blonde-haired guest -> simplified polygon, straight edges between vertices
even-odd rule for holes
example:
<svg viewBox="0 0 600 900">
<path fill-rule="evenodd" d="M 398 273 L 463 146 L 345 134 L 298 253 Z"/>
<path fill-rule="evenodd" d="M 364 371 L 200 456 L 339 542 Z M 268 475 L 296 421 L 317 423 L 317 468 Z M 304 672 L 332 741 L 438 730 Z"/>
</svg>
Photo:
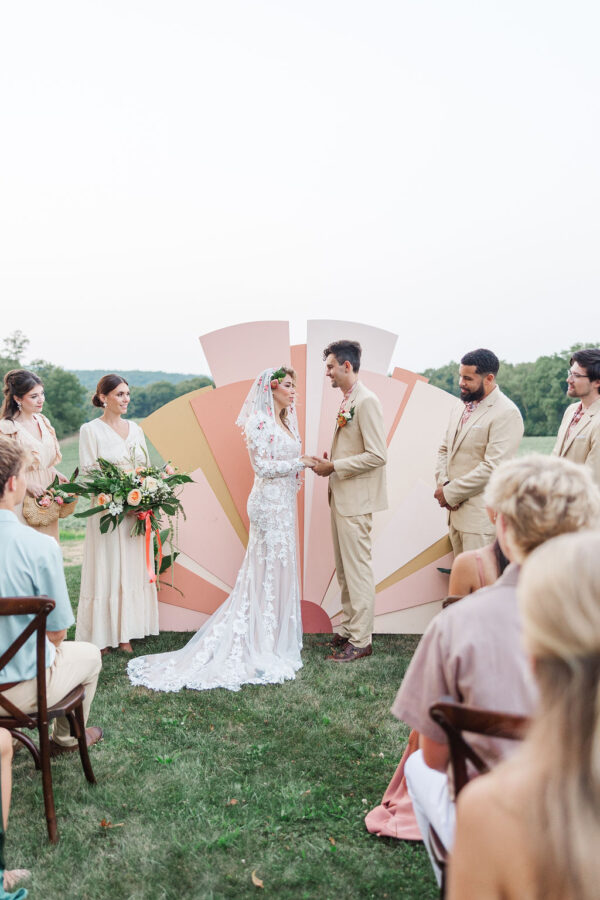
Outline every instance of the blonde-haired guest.
<svg viewBox="0 0 600 900">
<path fill-rule="evenodd" d="M 429 717 L 429 706 L 445 694 L 467 705 L 523 715 L 533 714 L 538 694 L 521 641 L 521 625 L 517 600 L 517 584 L 521 564 L 536 547 L 557 535 L 600 526 L 600 491 L 586 468 L 559 458 L 533 455 L 505 462 L 492 473 L 484 498 L 496 523 L 498 541 L 511 564 L 493 585 L 483 588 L 442 611 L 428 627 L 414 655 L 391 712 L 420 733 L 420 750 L 408 758 L 405 768 L 408 789 L 421 833 L 426 840 L 431 824 L 448 850 L 453 844 L 455 808 L 446 772 L 450 754 L 444 733 Z M 473 746 L 491 768 L 510 754 L 512 743 L 473 736 Z"/>
<path fill-rule="evenodd" d="M 533 552 L 523 566 L 518 591 L 525 646 L 532 662 L 540 697 L 539 708 L 528 737 L 518 753 L 493 772 L 469 784 L 459 798 L 456 838 L 449 876 L 449 898 L 457 900 L 596 900 L 600 882 L 600 653 L 600 532 L 557 537 Z"/>
</svg>

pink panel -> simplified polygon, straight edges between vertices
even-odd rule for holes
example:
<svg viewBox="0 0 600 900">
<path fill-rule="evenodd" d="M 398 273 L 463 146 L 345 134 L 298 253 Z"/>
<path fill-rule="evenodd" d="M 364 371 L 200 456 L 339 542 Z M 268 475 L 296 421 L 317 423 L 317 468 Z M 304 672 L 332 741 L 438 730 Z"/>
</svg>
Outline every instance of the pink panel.
<svg viewBox="0 0 600 900">
<path fill-rule="evenodd" d="M 244 556 L 244 548 L 200 468 L 191 473 L 195 483 L 185 485 L 181 497 L 188 520 L 181 519 L 179 527 L 178 549 L 184 553 L 222 581 L 232 587 Z"/>
<path fill-rule="evenodd" d="M 245 399 L 252 385 L 251 380 L 228 385 L 199 395 L 190 401 L 191 405 L 208 442 L 221 473 L 228 487 L 234 503 L 247 530 L 249 525 L 246 504 L 253 482 L 254 476 L 241 430 L 235 423 Z"/>
<path fill-rule="evenodd" d="M 380 400 L 382 405 L 386 437 L 389 444 L 391 432 L 397 417 L 398 408 L 402 403 L 407 387 L 404 382 L 383 375 L 361 370 L 360 379 L 368 389 L 374 392 Z"/>
<path fill-rule="evenodd" d="M 417 381 L 423 381 L 427 383 L 428 379 L 424 376 L 419 375 L 411 371 L 396 367 L 393 372 L 392 378 L 405 384 L 406 388 L 405 392 L 399 407 L 388 439 L 391 440 L 401 418 L 414 386 Z"/>
<path fill-rule="evenodd" d="M 289 322 L 278 321 L 245 323 L 218 330 L 202 336 L 200 340 L 214 380 L 217 387 L 240 381 L 252 380 L 262 371 L 271 365 L 276 369 L 290 361 Z"/>
<path fill-rule="evenodd" d="M 159 616 L 159 630 L 162 632 L 166 631 L 185 632 L 194 632 L 198 630 L 210 616 L 206 614 L 159 602 L 158 606 Z"/>
<path fill-rule="evenodd" d="M 380 615 L 414 607 L 429 603 L 444 598 L 448 592 L 448 576 L 437 571 L 437 567 L 450 568 L 453 560 L 453 555 L 449 553 L 433 563 L 405 578 L 376 595 L 375 615 Z"/>
<path fill-rule="evenodd" d="M 332 628 L 331 621 L 323 609 L 318 605 L 304 600 L 301 604 L 301 613 L 304 633 L 332 633 Z"/>
<path fill-rule="evenodd" d="M 159 600 L 163 603 L 203 613 L 212 614 L 224 601 L 228 595 L 222 590 L 176 562 L 174 566 L 173 583 L 175 587 L 170 586 L 171 574 L 171 569 L 161 577 L 161 588 L 159 594 Z"/>
<path fill-rule="evenodd" d="M 416 481 L 408 494 L 393 511 L 384 528 L 375 531 L 373 545 L 373 569 L 376 583 L 380 582 L 416 557 L 447 534 L 447 513 L 432 501 L 432 489 L 421 481 Z"/>
<path fill-rule="evenodd" d="M 291 361 L 292 367 L 296 372 L 296 407 L 298 423 L 304 453 L 304 444 L 306 420 L 306 345 L 296 345 L 291 347 Z M 298 494 L 298 513 L 297 524 L 299 563 L 300 582 L 302 591 L 304 576 L 304 521 L 305 481 L 303 480 L 301 489 Z"/>
</svg>

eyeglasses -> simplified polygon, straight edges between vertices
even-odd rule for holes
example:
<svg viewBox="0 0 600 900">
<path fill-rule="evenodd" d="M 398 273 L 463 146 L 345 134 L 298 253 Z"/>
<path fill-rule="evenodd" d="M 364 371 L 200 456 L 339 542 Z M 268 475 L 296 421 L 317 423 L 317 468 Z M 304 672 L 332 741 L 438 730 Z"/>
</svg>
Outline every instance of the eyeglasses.
<svg viewBox="0 0 600 900">
<path fill-rule="evenodd" d="M 576 380 L 582 378 L 588 378 L 589 376 L 579 373 L 571 371 L 573 370 L 568 370 L 566 374 L 567 375 L 567 379 L 572 378 Z"/>
</svg>

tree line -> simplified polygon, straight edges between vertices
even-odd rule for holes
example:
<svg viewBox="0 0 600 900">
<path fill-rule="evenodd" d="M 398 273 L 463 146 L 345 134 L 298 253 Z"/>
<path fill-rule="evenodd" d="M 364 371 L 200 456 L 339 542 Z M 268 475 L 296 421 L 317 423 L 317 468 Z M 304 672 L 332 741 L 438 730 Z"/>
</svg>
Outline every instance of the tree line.
<svg viewBox="0 0 600 900">
<path fill-rule="evenodd" d="M 556 435 L 565 407 L 571 402 L 566 396 L 566 374 L 572 352 L 585 346 L 600 346 L 596 344 L 579 344 L 550 356 L 541 356 L 535 362 L 515 363 L 502 362 L 498 376 L 498 382 L 502 390 L 517 404 L 523 416 L 526 436 Z M 91 405 L 92 390 L 83 386 L 75 374 L 44 360 L 33 360 L 26 365 L 23 361 L 29 344 L 28 338 L 19 330 L 3 339 L 0 354 L 0 377 L 13 368 L 25 367 L 37 373 L 44 383 L 46 396 L 45 413 L 52 422 L 60 438 L 77 431 L 82 423 L 102 413 Z M 159 380 L 145 386 L 131 386 L 131 401 L 128 414 L 137 418 L 146 417 L 163 405 L 190 391 L 213 384 L 209 376 L 199 376 L 174 384 L 167 380 Z M 426 369 L 423 373 L 432 384 L 458 396 L 458 362 L 452 361 L 440 367 Z"/>
<path fill-rule="evenodd" d="M 25 368 L 36 373 L 44 384 L 46 399 L 43 412 L 50 420 L 59 438 L 77 432 L 83 423 L 102 414 L 100 410 L 90 404 L 95 385 L 91 390 L 83 385 L 75 374 L 44 360 L 39 359 L 24 363 L 29 340 L 20 330 L 3 339 L 0 354 L 0 379 L 11 369 Z M 195 389 L 215 384 L 209 376 L 200 376 L 173 384 L 166 380 L 160 380 L 143 387 L 131 386 L 131 401 L 127 415 L 137 418 L 143 418 L 173 399 Z"/>
<path fill-rule="evenodd" d="M 574 344 L 570 349 L 548 356 L 541 356 L 536 361 L 512 364 L 502 360 L 497 379 L 500 388 L 519 408 L 523 416 L 526 436 L 544 436 L 556 434 L 566 406 L 573 402 L 566 395 L 566 378 L 572 353 L 579 349 L 591 346 L 600 346 L 600 343 Z M 426 369 L 422 374 L 428 378 L 430 383 L 459 397 L 458 380 L 459 362 L 450 362 L 441 367 Z"/>
</svg>

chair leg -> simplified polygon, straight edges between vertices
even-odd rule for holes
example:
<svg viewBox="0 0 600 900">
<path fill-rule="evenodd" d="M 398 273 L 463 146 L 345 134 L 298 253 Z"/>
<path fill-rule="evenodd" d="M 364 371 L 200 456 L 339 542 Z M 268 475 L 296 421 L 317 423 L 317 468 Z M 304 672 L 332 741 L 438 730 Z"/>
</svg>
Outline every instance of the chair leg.
<svg viewBox="0 0 600 900">
<path fill-rule="evenodd" d="M 59 839 L 54 802 L 50 758 L 48 730 L 46 725 L 41 724 L 38 731 L 43 792 L 46 818 L 49 839 L 51 843 L 57 843 Z"/>
<path fill-rule="evenodd" d="M 41 766 L 40 761 L 40 756 L 39 751 L 33 740 L 28 736 L 17 730 L 9 729 L 12 737 L 17 740 L 28 749 L 33 758 L 36 770 L 40 770 Z"/>
<path fill-rule="evenodd" d="M 74 733 L 77 738 L 81 760 L 85 776 L 89 783 L 96 784 L 96 779 L 91 764 L 87 746 L 84 716 L 81 702 L 74 710 L 74 714 L 69 714 L 69 719 Z"/>
</svg>

